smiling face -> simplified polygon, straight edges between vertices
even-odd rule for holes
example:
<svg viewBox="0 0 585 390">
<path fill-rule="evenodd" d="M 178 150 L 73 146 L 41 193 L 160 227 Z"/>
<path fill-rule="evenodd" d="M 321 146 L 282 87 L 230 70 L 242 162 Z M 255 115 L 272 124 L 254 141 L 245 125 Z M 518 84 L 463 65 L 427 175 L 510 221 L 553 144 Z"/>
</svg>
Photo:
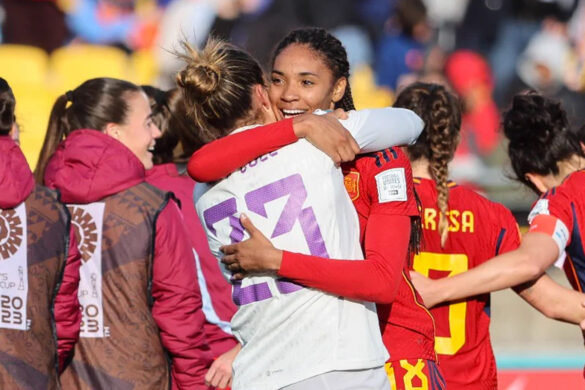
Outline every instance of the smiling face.
<svg viewBox="0 0 585 390">
<path fill-rule="evenodd" d="M 299 44 L 292 44 L 280 52 L 275 59 L 271 77 L 271 83 L 269 91 L 269 96 L 275 113 L 279 119 L 287 118 L 320 109 L 326 110 L 334 108 L 335 103 L 343 97 L 348 80 L 343 77 L 335 81 L 333 74 L 322 57 L 307 45 Z"/>
<path fill-rule="evenodd" d="M 130 92 L 126 100 L 128 105 L 128 112 L 124 123 L 114 125 L 109 127 L 106 132 L 110 135 L 116 138 L 133 152 L 143 164 L 146 170 L 153 167 L 152 154 L 155 144 L 155 140 L 161 136 L 161 132 L 153 122 L 151 109 L 146 95 L 142 92 Z"/>
</svg>

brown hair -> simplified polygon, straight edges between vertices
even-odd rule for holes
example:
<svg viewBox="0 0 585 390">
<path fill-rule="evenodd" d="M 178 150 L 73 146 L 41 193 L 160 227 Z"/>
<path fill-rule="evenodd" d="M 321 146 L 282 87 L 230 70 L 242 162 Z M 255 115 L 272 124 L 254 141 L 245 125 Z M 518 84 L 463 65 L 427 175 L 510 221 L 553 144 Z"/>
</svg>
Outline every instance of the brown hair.
<svg viewBox="0 0 585 390">
<path fill-rule="evenodd" d="M 265 86 L 265 81 L 262 69 L 256 60 L 248 53 L 226 42 L 211 38 L 202 50 L 193 49 L 186 41 L 182 43 L 185 53 L 177 55 L 185 61 L 187 65 L 177 74 L 177 83 L 185 101 L 187 114 L 195 123 L 200 130 L 198 136 L 202 144 L 224 136 L 237 127 L 256 120 L 258 115 L 252 111 L 252 87 L 259 84 Z"/>
<path fill-rule="evenodd" d="M 166 91 L 150 86 L 142 86 L 142 88 L 148 96 L 151 107 L 153 121 L 162 132 L 162 136 L 156 141 L 153 159 L 154 164 L 161 164 L 168 163 L 185 164 L 194 152 L 203 146 L 198 136 L 199 130 L 188 117 L 186 108 L 182 94 L 180 90 L 176 88 Z"/>
<path fill-rule="evenodd" d="M 54 104 L 50 115 L 48 127 L 35 171 L 35 178 L 38 183 L 42 183 L 47 163 L 59 144 L 73 131 L 80 129 L 93 129 L 99 131 L 103 131 L 108 123 L 116 123 L 121 124 L 125 122 L 129 109 L 126 99 L 129 93 L 141 91 L 140 87 L 126 81 L 109 78 L 94 78 L 86 81 L 75 89 L 59 96 Z"/>
<path fill-rule="evenodd" d="M 394 107 L 401 107 L 410 109 L 419 115 L 423 120 L 425 124 L 423 131 L 414 145 L 408 146 L 407 152 L 412 162 L 424 158 L 428 160 L 430 173 L 437 185 L 438 198 L 437 203 L 440 211 L 439 232 L 441 239 L 441 245 L 444 246 L 448 235 L 448 222 L 446 214 L 448 210 L 448 199 L 449 191 L 447 186 L 448 176 L 448 164 L 452 159 L 458 143 L 461 123 L 461 110 L 459 100 L 442 85 L 417 82 L 404 89 L 397 97 Z"/>
<path fill-rule="evenodd" d="M 16 102 L 12 90 L 6 80 L 0 77 L 0 135 L 5 135 L 9 134 L 15 121 L 15 106 Z"/>
</svg>

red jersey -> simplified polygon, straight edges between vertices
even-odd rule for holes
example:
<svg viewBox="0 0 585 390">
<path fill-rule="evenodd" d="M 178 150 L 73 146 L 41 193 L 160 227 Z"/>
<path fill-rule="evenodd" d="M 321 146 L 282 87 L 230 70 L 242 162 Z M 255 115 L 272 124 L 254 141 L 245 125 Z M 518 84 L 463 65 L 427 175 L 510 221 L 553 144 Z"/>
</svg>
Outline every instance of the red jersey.
<svg viewBox="0 0 585 390">
<path fill-rule="evenodd" d="M 568 237 L 562 240 L 567 243 L 565 248 L 566 258 L 563 263 L 563 267 L 568 279 L 575 290 L 583 292 L 585 288 L 585 249 L 583 244 L 585 227 L 585 198 L 583 198 L 582 192 L 585 185 L 585 171 L 581 170 L 573 173 L 566 178 L 560 186 L 554 188 L 542 195 L 541 199 L 534 206 L 530 214 L 530 220 L 539 214 L 548 214 L 557 218 L 564 223 L 568 230 Z"/>
<path fill-rule="evenodd" d="M 471 190 L 449 182 L 448 218 L 449 232 L 445 246 L 441 248 L 440 235 L 438 231 L 439 215 L 436 186 L 434 180 L 414 178 L 414 183 L 422 205 L 423 240 L 420 254 L 415 256 L 413 268 L 420 273 L 435 279 L 458 274 L 476 266 L 499 254 L 515 249 L 519 246 L 520 240 L 517 224 L 511 212 L 502 205 L 492 202 Z M 497 389 L 497 377 L 496 366 L 489 335 L 490 313 L 490 298 L 488 293 L 452 303 L 443 303 L 430 310 L 435 319 L 436 331 L 435 345 L 441 367 L 449 389 L 486 390 Z"/>
<path fill-rule="evenodd" d="M 345 184 L 359 217 L 361 233 L 360 237 L 363 247 L 366 229 L 372 229 L 368 224 L 368 219 L 375 214 L 419 216 L 419 213 L 413 186 L 411 165 L 405 154 L 398 148 L 391 148 L 383 151 L 361 156 L 352 162 L 343 165 Z M 432 317 L 413 287 L 407 272 L 409 261 L 402 261 L 404 269 L 393 304 L 377 304 L 378 315 L 384 343 L 390 354 L 390 360 L 419 359 L 436 360 L 434 349 L 434 326 Z M 394 191 L 380 187 L 380 175 L 387 175 L 385 179 L 396 184 Z M 406 178 L 404 196 L 400 197 L 400 171 L 403 171 Z M 378 226 L 377 229 L 384 232 L 385 226 Z M 388 194 L 381 193 L 388 190 Z M 393 262 L 401 259 L 392 259 Z"/>
<path fill-rule="evenodd" d="M 360 237 L 366 257 L 365 261 L 332 260 L 284 251 L 279 275 L 306 286 L 354 299 L 378 302 L 393 302 L 377 306 L 384 343 L 390 353 L 390 360 L 417 359 L 436 360 L 434 349 L 434 327 L 432 317 L 413 288 L 408 275 L 407 245 L 402 248 L 396 247 L 395 240 L 404 239 L 405 231 L 388 228 L 393 217 L 420 216 L 415 199 L 410 162 L 400 149 L 393 148 L 363 156 L 344 166 L 346 188 L 358 212 L 360 224 Z M 288 120 L 250 130 L 217 140 L 201 148 L 189 161 L 189 173 L 201 181 L 217 180 L 253 159 L 297 140 L 292 128 L 292 122 Z M 235 147 L 239 153 L 232 153 Z"/>
</svg>

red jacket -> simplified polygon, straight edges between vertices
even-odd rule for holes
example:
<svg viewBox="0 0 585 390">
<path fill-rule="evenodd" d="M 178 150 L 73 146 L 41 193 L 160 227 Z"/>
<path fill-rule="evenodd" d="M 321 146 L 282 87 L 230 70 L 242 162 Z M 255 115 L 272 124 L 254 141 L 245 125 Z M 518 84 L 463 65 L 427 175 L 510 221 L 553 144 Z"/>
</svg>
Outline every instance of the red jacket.
<svg viewBox="0 0 585 390">
<path fill-rule="evenodd" d="M 201 308 L 201 297 L 196 275 L 195 262 L 192 249 L 181 219 L 180 211 L 174 202 L 169 202 L 159 214 L 155 224 L 154 253 L 152 276 L 152 295 L 154 299 L 151 314 L 159 329 L 162 346 L 170 353 L 172 361 L 171 369 L 173 389 L 207 389 L 204 383 L 204 375 L 211 361 L 203 330 L 204 318 Z M 48 186 L 60 189 L 64 203 L 83 204 L 95 202 L 144 182 L 145 172 L 143 165 L 129 149 L 113 138 L 94 130 L 76 130 L 62 143 L 50 161 L 45 174 L 45 182 Z"/>
<path fill-rule="evenodd" d="M 59 368 L 62 372 L 66 361 L 79 337 L 81 316 L 77 294 L 79 281 L 80 256 L 72 229 L 70 235 L 68 255 L 61 284 L 55 300 L 54 313 L 58 346 Z M 13 208 L 27 199 L 33 190 L 35 185 L 32 173 L 25 158 L 20 149 L 9 136 L 0 136 L 0 209 Z"/>
<path fill-rule="evenodd" d="M 237 342 L 231 332 L 230 320 L 237 309 L 231 298 L 231 286 L 226 280 L 221 272 L 216 258 L 211 254 L 206 237 L 194 207 L 193 198 L 195 183 L 186 173 L 180 174 L 177 167 L 174 163 L 168 163 L 155 166 L 146 172 L 146 181 L 151 184 L 165 191 L 173 192 L 181 204 L 181 210 L 184 217 L 184 223 L 191 240 L 191 244 L 197 256 L 197 268 L 199 281 L 203 302 L 203 310 L 206 320 L 204 327 L 207 340 L 213 356 L 217 357 L 235 346 Z"/>
</svg>

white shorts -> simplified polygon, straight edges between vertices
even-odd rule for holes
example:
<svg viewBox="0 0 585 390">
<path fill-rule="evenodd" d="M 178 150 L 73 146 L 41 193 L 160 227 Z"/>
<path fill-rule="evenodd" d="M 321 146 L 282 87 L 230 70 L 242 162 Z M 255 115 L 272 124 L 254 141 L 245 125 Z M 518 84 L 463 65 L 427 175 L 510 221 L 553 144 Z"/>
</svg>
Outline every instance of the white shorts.
<svg viewBox="0 0 585 390">
<path fill-rule="evenodd" d="M 390 390 L 390 385 L 387 374 L 384 367 L 371 369 L 346 371 L 334 371 L 322 374 L 282 388 L 279 390 Z"/>
</svg>

